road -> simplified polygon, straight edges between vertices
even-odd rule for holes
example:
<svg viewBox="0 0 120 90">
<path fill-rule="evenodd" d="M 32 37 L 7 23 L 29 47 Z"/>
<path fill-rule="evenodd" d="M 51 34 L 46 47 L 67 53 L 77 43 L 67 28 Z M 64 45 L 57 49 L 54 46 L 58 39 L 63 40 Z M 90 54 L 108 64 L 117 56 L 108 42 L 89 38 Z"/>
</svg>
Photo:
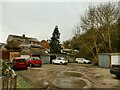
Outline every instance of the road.
<svg viewBox="0 0 120 90">
<path fill-rule="evenodd" d="M 41 66 L 43 67 L 36 67 L 28 68 L 28 70 L 20 70 L 16 71 L 18 77 L 22 77 L 23 78 L 33 86 L 33 87 L 38 88 L 119 88 L 120 82 L 115 76 L 116 75 L 112 75 L 109 73 L 109 69 L 99 68 L 99 67 L 86 64 L 69 63 L 66 65 L 61 65 L 45 64 Z"/>
</svg>

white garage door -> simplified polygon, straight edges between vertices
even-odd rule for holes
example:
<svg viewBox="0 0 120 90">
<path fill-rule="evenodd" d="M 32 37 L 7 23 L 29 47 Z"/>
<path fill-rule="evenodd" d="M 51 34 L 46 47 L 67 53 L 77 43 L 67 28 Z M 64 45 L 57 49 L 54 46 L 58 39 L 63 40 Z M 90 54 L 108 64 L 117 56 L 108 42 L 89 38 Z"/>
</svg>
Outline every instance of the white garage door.
<svg viewBox="0 0 120 90">
<path fill-rule="evenodd" d="M 111 63 L 112 65 L 117 64 L 118 65 L 119 64 L 120 66 L 120 56 L 116 55 L 112 55 L 111 58 Z"/>
</svg>

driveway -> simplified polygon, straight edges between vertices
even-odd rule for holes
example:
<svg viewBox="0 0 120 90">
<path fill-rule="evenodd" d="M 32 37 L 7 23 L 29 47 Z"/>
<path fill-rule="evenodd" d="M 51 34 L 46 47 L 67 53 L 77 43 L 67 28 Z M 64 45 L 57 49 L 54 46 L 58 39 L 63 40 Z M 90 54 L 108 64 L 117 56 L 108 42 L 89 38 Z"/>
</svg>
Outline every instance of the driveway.
<svg viewBox="0 0 120 90">
<path fill-rule="evenodd" d="M 109 73 L 109 69 L 100 68 L 96 66 L 93 66 L 86 64 L 68 63 L 68 65 L 59 65 L 47 64 L 43 64 L 41 68 L 40 67 L 36 67 L 28 68 L 28 70 L 22 70 L 16 71 L 16 72 L 18 76 L 23 78 L 33 86 L 33 87 L 38 88 L 118 88 L 120 84 L 120 80 L 119 80 L 114 76 L 116 75 L 112 75 Z"/>
</svg>

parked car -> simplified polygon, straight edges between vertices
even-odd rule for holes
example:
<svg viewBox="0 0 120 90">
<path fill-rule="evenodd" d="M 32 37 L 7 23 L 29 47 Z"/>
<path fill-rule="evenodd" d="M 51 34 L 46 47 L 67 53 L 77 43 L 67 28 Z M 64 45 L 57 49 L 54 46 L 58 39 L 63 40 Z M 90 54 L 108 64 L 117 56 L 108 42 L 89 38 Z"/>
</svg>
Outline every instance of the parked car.
<svg viewBox="0 0 120 90">
<path fill-rule="evenodd" d="M 26 59 L 24 58 L 18 57 L 16 57 L 12 59 L 13 61 L 12 60 L 13 65 L 12 63 L 12 67 L 15 71 L 15 69 L 26 69 L 27 71 L 28 66 L 26 62 Z"/>
<path fill-rule="evenodd" d="M 76 58 L 75 61 L 77 63 L 81 63 L 90 64 L 92 62 L 89 60 L 84 59 L 86 58 Z"/>
<path fill-rule="evenodd" d="M 112 65 L 110 69 L 110 73 L 113 74 L 115 74 L 117 78 L 120 78 L 120 65 Z"/>
<path fill-rule="evenodd" d="M 63 57 L 59 57 L 57 58 L 52 60 L 52 64 L 61 64 L 61 65 L 65 64 L 65 66 L 68 62 L 67 59 L 66 59 Z"/>
<path fill-rule="evenodd" d="M 38 57 L 29 57 L 29 59 L 28 57 L 26 61 L 28 65 L 28 66 L 32 67 L 33 66 L 37 66 L 41 67 L 42 65 L 42 60 Z"/>
</svg>

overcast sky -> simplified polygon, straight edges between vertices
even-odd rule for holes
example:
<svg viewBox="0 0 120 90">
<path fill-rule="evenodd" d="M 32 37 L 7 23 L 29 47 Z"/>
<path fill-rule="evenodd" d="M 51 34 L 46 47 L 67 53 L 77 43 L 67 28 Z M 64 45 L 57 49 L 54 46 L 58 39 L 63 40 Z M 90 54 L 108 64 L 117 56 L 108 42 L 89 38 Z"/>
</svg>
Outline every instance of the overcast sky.
<svg viewBox="0 0 120 90">
<path fill-rule="evenodd" d="M 93 5 L 93 6 L 100 3 L 100 2 L 95 3 L 94 0 L 87 1 L 89 0 L 84 0 L 84 2 L 73 2 L 73 0 L 70 0 L 69 2 L 65 0 L 67 2 L 54 2 L 54 0 L 51 1 L 53 2 L 47 2 L 47 0 L 46 1 L 46 2 L 30 0 L 29 2 L 26 0 L 19 2 L 14 1 L 16 0 L 5 0 L 3 3 L 3 0 L 0 4 L 0 42 L 5 42 L 9 34 L 20 35 L 21 37 L 23 33 L 24 34 L 28 37 L 34 37 L 38 39 L 40 41 L 44 39 L 46 40 L 51 38 L 52 37 L 52 33 L 56 25 L 58 25 L 59 30 L 61 34 L 60 39 L 62 41 L 64 41 L 72 38 L 73 34 L 73 29 L 75 25 L 79 24 L 80 20 L 80 17 L 84 15 L 84 13 L 88 8 L 88 6 Z M 113 2 L 117 2 L 120 0 L 104 0 L 104 2 L 107 1 L 105 2 L 111 1 L 109 2 L 115 1 Z M 57 0 L 59 1 L 61 0 Z"/>
</svg>

